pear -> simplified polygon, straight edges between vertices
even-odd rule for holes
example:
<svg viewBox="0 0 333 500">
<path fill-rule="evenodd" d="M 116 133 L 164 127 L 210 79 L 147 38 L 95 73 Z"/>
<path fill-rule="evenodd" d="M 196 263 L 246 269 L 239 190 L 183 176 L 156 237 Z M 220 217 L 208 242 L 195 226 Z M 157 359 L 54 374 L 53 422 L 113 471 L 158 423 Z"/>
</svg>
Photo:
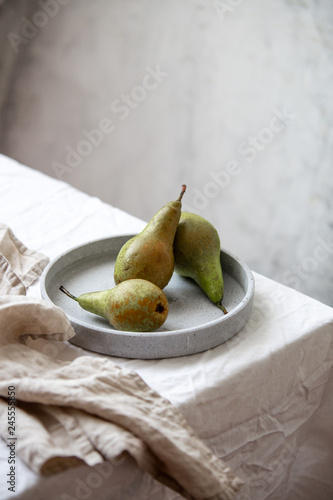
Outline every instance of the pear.
<svg viewBox="0 0 333 500">
<path fill-rule="evenodd" d="M 169 309 L 167 299 L 163 291 L 149 281 L 138 279 L 134 279 L 123 282 L 112 288 L 107 290 L 85 293 L 76 298 L 61 285 L 60 290 L 73 299 L 77 301 L 82 308 L 92 313 L 107 319 L 114 328 L 122 331 L 145 332 L 153 331 L 161 327 L 167 318 Z"/>
<path fill-rule="evenodd" d="M 217 231 L 211 223 L 204 218 L 196 214 L 188 212 L 182 212 L 174 240 L 174 244 L 175 272 L 181 276 L 192 278 L 200 287 L 210 300 L 225 312 L 227 312 L 222 303 L 224 292 L 224 283 L 220 255 L 220 239 Z"/>
<path fill-rule="evenodd" d="M 114 271 L 114 280 L 116 284 L 129 279 L 144 279 L 150 281 L 162 289 L 168 284 L 173 274 L 174 266 L 173 243 L 181 213 L 181 199 L 186 189 L 186 185 L 182 185 L 182 190 L 177 200 L 168 203 L 161 208 L 140 233 L 128 240 L 121 248 L 117 256 Z"/>
</svg>

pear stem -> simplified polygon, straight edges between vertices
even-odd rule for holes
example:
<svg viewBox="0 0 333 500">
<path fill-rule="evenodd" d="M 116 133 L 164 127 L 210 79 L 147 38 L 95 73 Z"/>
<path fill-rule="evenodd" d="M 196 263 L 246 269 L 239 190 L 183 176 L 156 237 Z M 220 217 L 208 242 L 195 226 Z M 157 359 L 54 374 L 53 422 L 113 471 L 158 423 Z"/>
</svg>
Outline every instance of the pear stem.
<svg viewBox="0 0 333 500">
<path fill-rule="evenodd" d="M 69 297 L 72 298 L 72 299 L 77 301 L 78 299 L 67 290 L 66 289 L 64 286 L 60 286 L 59 289 Z"/>
<path fill-rule="evenodd" d="M 221 302 L 217 303 L 217 306 L 223 311 L 225 315 L 229 313 L 228 312 L 224 306 L 223 306 Z"/>
<path fill-rule="evenodd" d="M 186 190 L 186 186 L 184 183 L 182 186 L 182 190 L 177 200 L 177 201 L 181 201 L 182 198 Z"/>
</svg>

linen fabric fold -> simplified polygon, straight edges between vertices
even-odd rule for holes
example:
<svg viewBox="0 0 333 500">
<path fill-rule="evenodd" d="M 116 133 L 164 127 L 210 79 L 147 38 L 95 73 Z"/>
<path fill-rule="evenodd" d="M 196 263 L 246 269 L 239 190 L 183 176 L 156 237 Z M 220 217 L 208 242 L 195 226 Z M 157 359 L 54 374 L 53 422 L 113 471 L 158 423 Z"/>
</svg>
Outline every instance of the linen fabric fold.
<svg viewBox="0 0 333 500">
<path fill-rule="evenodd" d="M 140 467 L 160 482 L 190 500 L 232 500 L 243 484 L 242 480 L 199 439 L 179 410 L 145 383 L 137 373 L 119 366 L 109 359 L 101 356 L 80 356 L 71 361 L 65 361 L 34 349 L 30 339 L 44 338 L 53 341 L 55 346 L 70 339 L 75 333 L 65 313 L 59 308 L 45 300 L 21 296 L 22 289 L 16 280 L 7 282 L 6 288 L 18 286 L 17 294 L 0 295 L 0 434 L 3 439 L 8 440 L 7 401 L 8 387 L 15 387 L 16 408 L 19 425 L 16 444 L 16 452 L 35 472 L 45 475 L 54 474 L 69 468 L 84 464 L 95 465 L 106 461 L 113 461 L 131 455 Z M 7 261 L 25 286 L 31 281 L 31 270 L 39 276 L 45 261 L 42 255 L 29 251 L 30 265 L 26 267 L 22 264 L 20 254 L 26 265 L 26 252 L 17 251 L 14 258 L 6 256 Z M 6 272 L 1 278 L 7 279 Z"/>
<path fill-rule="evenodd" d="M 11 229 L 6 225 L 0 222 L 0 295 L 10 294 L 17 295 L 26 295 L 26 289 L 38 279 L 49 261 L 48 257 L 36 251 L 29 249 L 16 237 Z"/>
</svg>

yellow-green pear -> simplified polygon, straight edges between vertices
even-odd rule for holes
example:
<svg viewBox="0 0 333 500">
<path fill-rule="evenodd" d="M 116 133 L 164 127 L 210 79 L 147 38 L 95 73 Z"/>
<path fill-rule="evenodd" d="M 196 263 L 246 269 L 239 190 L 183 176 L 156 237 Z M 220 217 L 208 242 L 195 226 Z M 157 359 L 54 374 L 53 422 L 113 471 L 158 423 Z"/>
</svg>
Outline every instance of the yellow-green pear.
<svg viewBox="0 0 333 500">
<path fill-rule="evenodd" d="M 174 245 L 175 271 L 182 276 L 191 278 L 196 282 L 211 301 L 219 307 L 226 313 L 227 312 L 222 304 L 224 292 L 224 282 L 220 256 L 220 239 L 217 231 L 213 225 L 203 217 L 193 213 L 187 212 L 182 212 L 174 240 Z"/>
<path fill-rule="evenodd" d="M 133 279 L 121 283 L 111 289 L 86 293 L 76 297 L 69 292 L 61 285 L 60 290 L 73 299 L 77 301 L 82 308 L 92 313 L 107 319 L 114 328 L 122 331 L 145 332 L 153 331 L 161 327 L 167 318 L 169 309 L 167 299 L 163 291 L 149 281 L 138 279 Z"/>
<path fill-rule="evenodd" d="M 181 199 L 187 187 L 183 184 L 181 192 L 177 200 L 168 203 L 160 209 L 141 232 L 127 241 L 120 250 L 117 256 L 114 271 L 114 281 L 117 284 L 129 279 L 144 279 L 152 282 L 162 289 L 168 284 L 172 276 L 174 269 L 174 262 L 173 245 L 174 239 L 181 213 Z"/>
</svg>

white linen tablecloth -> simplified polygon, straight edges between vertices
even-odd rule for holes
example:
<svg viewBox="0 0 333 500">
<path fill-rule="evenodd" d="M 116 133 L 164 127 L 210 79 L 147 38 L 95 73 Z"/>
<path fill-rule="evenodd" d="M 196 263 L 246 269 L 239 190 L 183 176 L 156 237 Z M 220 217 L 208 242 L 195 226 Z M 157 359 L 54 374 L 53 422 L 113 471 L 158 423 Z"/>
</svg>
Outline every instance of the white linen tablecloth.
<svg viewBox="0 0 333 500">
<path fill-rule="evenodd" d="M 138 373 L 148 385 L 179 408 L 199 437 L 246 482 L 236 499 L 243 500 L 332 500 L 333 493 L 333 309 L 254 272 L 256 288 L 252 315 L 244 329 L 232 339 L 214 349 L 187 357 L 157 360 L 138 360 L 111 357 L 113 361 Z M 27 247 L 43 253 L 52 259 L 70 248 L 95 239 L 140 231 L 147 223 L 83 193 L 65 183 L 46 176 L 0 154 L 0 222 L 8 225 L 14 233 Z M 0 498 L 67 500 L 93 498 L 97 500 L 180 500 L 180 496 L 159 484 L 135 465 L 134 461 L 91 467 L 84 466 L 47 478 L 38 476 L 18 459 L 16 493 L 7 492 L 8 448 L 0 439 Z M 66 343 L 57 346 L 51 340 L 36 340 L 36 345 L 41 351 L 68 360 L 83 355 L 99 356 Z M 28 296 L 41 297 L 37 282 L 28 289 Z"/>
</svg>

